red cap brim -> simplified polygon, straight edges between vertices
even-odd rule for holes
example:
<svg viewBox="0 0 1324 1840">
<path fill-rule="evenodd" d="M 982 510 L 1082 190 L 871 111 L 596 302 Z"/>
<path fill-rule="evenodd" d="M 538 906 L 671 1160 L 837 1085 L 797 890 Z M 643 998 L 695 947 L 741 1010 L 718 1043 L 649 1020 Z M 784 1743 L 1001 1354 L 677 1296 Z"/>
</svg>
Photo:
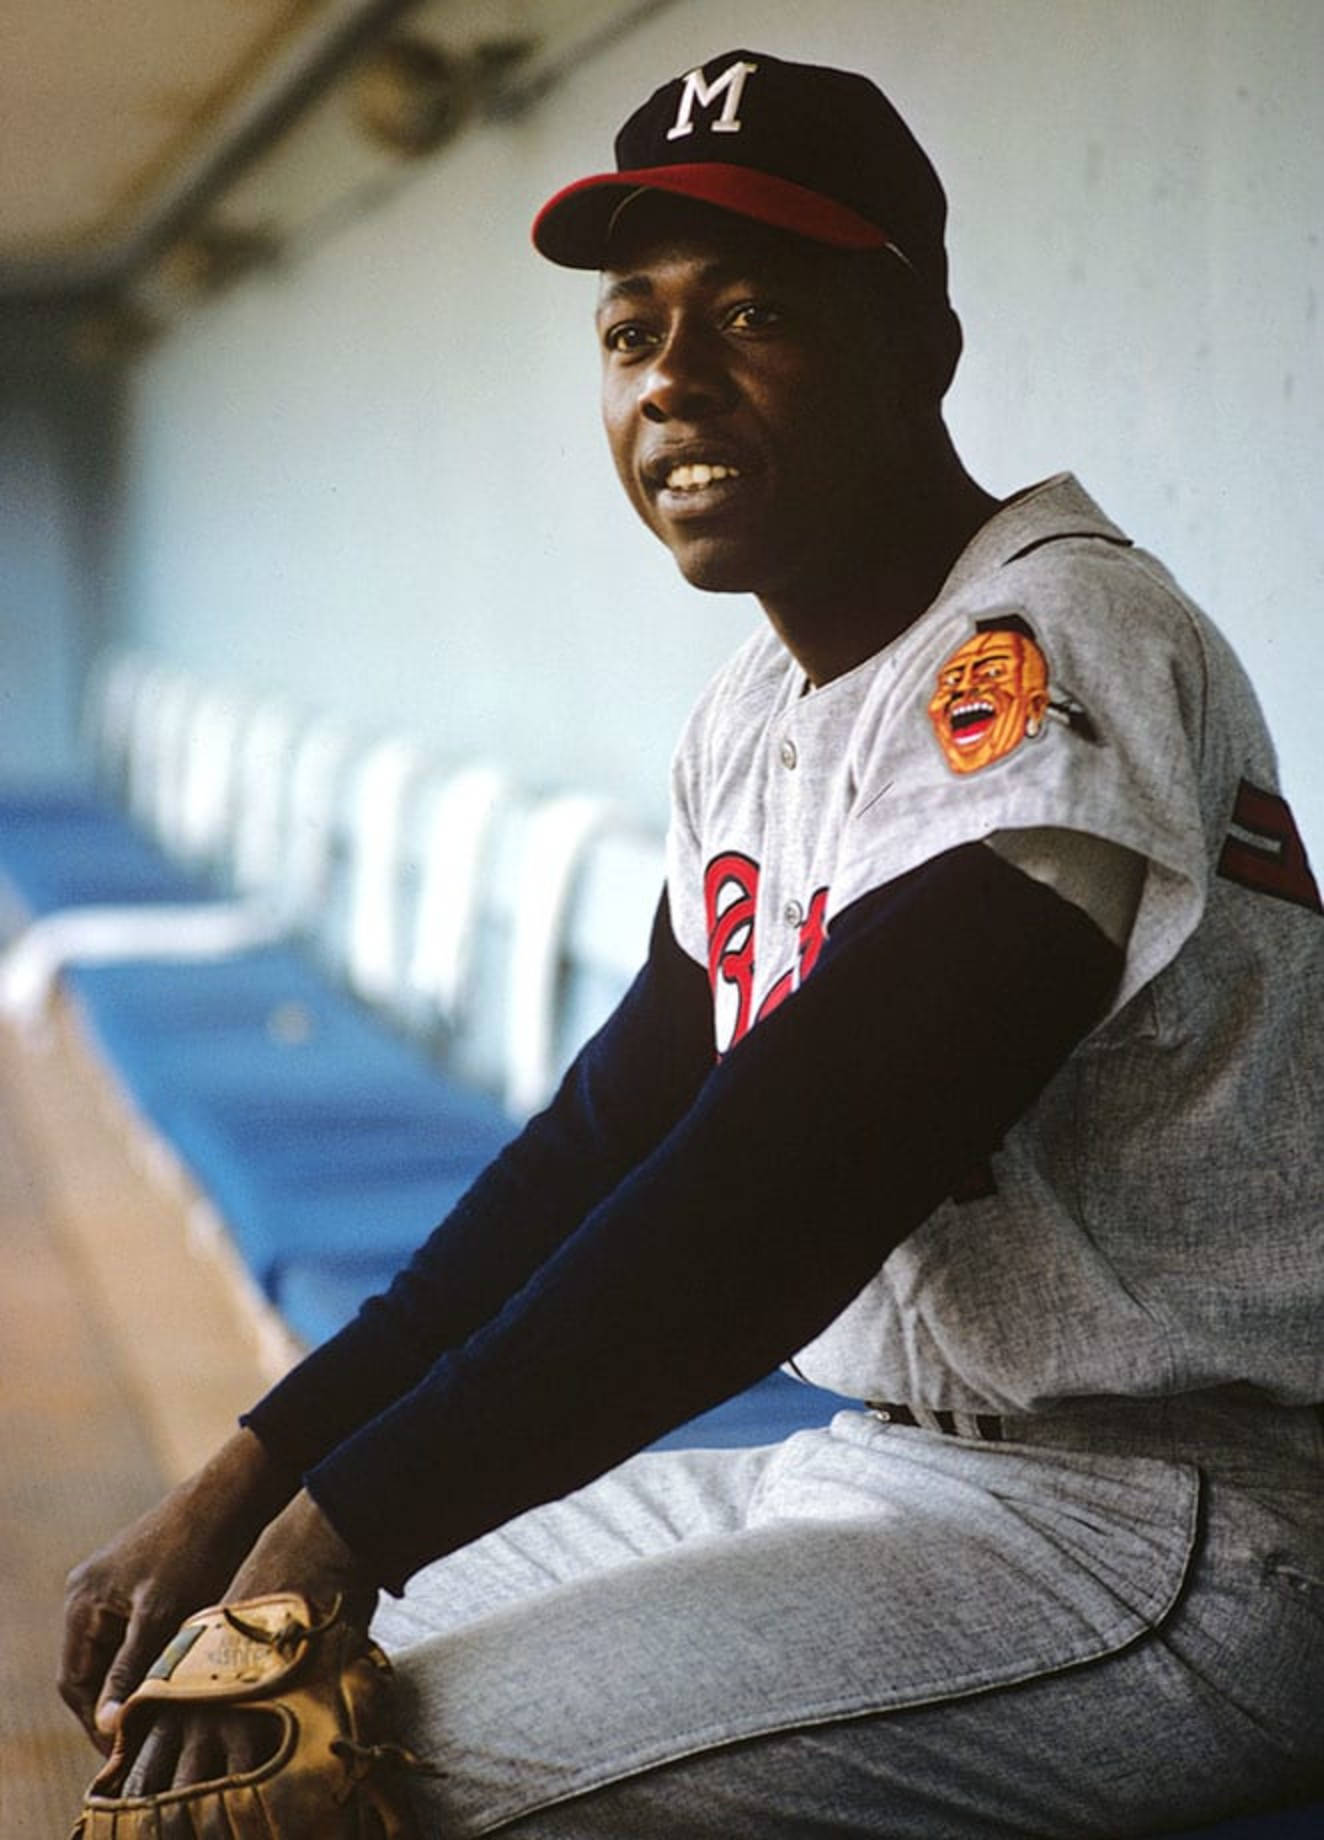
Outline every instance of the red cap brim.
<svg viewBox="0 0 1324 1840">
<path fill-rule="evenodd" d="M 735 164 L 704 162 L 595 174 L 561 189 L 544 205 L 533 223 L 533 243 L 548 260 L 572 268 L 599 269 L 604 265 L 610 228 L 622 203 L 638 190 L 651 189 L 689 198 L 834 247 L 859 250 L 886 247 L 890 240 L 883 229 L 836 201 L 778 176 Z"/>
</svg>

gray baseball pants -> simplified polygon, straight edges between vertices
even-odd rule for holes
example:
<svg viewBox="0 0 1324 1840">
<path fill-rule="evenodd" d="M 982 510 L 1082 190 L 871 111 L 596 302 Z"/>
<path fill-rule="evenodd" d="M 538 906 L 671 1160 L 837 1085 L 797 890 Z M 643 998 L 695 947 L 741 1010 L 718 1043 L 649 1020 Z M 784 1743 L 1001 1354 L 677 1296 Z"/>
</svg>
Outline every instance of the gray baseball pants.
<svg viewBox="0 0 1324 1840">
<path fill-rule="evenodd" d="M 564 1501 L 536 1510 L 417 1575 L 403 1600 L 383 1603 L 374 1628 L 401 1674 L 409 1741 L 443 1772 L 421 1791 L 428 1840 L 501 1832 L 513 1840 L 808 1840 L 821 1836 L 1127 1840 L 1324 1790 L 1324 1427 L 1314 1409 L 1249 1408 L 1208 1398 L 1004 1422 L 1002 1443 L 899 1426 L 860 1410 L 769 1449 L 646 1453 Z"/>
</svg>

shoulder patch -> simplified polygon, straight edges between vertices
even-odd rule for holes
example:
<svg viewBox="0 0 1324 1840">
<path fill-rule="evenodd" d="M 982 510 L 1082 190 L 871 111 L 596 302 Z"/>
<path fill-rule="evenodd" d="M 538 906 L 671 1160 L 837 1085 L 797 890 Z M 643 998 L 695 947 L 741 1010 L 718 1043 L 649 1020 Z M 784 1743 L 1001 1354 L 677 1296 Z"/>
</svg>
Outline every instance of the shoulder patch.
<svg viewBox="0 0 1324 1840">
<path fill-rule="evenodd" d="M 1049 721 L 1060 723 L 1085 740 L 1099 742 L 1096 726 L 1078 702 L 1053 682 L 1049 662 L 1029 622 L 1017 610 L 1009 609 L 975 621 L 973 634 L 943 661 L 928 706 L 929 718 L 949 768 L 959 774 L 971 774 L 1005 759 L 1025 742 L 1040 737 Z"/>
</svg>

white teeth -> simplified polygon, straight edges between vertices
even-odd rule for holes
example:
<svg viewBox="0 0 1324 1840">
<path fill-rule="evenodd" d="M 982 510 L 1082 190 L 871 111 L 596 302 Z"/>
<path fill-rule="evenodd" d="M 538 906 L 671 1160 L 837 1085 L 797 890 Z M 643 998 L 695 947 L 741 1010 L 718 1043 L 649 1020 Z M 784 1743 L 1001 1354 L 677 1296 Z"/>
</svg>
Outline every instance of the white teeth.
<svg viewBox="0 0 1324 1840">
<path fill-rule="evenodd" d="M 693 491 L 700 490 L 715 482 L 740 477 L 739 469 L 718 463 L 693 463 L 679 465 L 671 469 L 666 478 L 667 489 L 682 491 Z"/>
</svg>

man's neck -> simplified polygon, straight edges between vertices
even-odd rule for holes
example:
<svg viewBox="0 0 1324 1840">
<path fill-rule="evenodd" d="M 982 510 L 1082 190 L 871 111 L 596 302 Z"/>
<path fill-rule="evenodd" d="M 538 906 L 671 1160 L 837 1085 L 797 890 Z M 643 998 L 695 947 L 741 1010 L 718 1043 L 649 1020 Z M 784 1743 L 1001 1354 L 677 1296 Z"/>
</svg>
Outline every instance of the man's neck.
<svg viewBox="0 0 1324 1840">
<path fill-rule="evenodd" d="M 835 580 L 813 584 L 810 591 L 760 596 L 765 614 L 814 687 L 826 684 L 876 654 L 917 620 L 933 602 L 956 561 L 975 534 L 999 508 L 999 501 L 979 487 L 952 454 L 950 465 L 931 478 L 924 494 L 880 517 L 878 526 L 851 566 L 843 567 Z"/>
</svg>

